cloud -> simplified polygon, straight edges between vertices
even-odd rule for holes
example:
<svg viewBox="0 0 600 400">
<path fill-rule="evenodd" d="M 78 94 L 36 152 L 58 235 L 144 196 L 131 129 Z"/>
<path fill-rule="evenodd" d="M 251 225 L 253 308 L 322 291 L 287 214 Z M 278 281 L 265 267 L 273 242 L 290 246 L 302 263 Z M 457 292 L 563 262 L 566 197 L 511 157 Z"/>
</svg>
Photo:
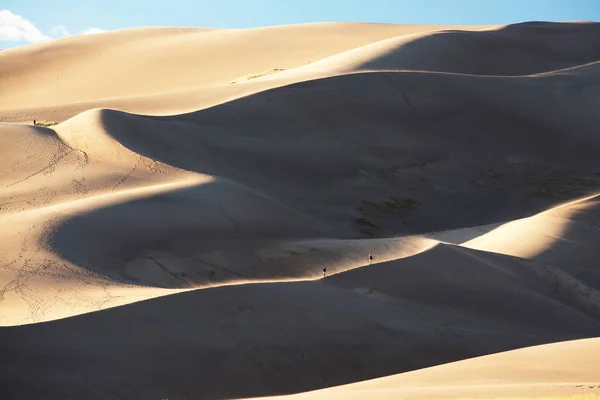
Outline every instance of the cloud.
<svg viewBox="0 0 600 400">
<path fill-rule="evenodd" d="M 32 43 L 39 43 L 51 39 L 50 37 L 42 33 L 33 23 L 19 15 L 14 14 L 8 10 L 0 10 L 0 40 L 11 41 L 26 41 Z"/>
<path fill-rule="evenodd" d="M 67 26 L 62 25 L 58 25 L 51 28 L 50 33 L 51 36 L 54 37 L 58 36 L 61 37 L 65 37 L 72 36 L 66 27 Z"/>
<path fill-rule="evenodd" d="M 19 42 L 38 43 L 53 39 L 72 36 L 72 35 L 65 25 L 57 25 L 52 27 L 47 34 L 39 30 L 32 22 L 21 16 L 15 14 L 8 10 L 0 10 L 0 41 L 10 41 Z M 80 34 L 95 34 L 105 32 L 105 30 L 95 27 L 90 27 Z"/>
<path fill-rule="evenodd" d="M 91 27 L 84 31 L 83 34 L 93 34 L 102 33 L 106 31 L 104 30 L 99 28 L 93 27 Z"/>
</svg>

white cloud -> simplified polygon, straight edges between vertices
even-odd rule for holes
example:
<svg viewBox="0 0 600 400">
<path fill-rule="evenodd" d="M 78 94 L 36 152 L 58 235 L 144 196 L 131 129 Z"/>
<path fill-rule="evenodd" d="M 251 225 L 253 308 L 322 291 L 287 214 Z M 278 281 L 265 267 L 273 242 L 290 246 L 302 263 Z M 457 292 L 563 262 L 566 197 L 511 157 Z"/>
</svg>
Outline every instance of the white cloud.
<svg viewBox="0 0 600 400">
<path fill-rule="evenodd" d="M 99 28 L 93 27 L 91 27 L 84 31 L 83 34 L 95 34 L 105 32 L 105 30 Z"/>
<path fill-rule="evenodd" d="M 54 37 L 58 36 L 59 37 L 65 37 L 72 36 L 66 27 L 67 26 L 62 25 L 58 25 L 51 28 L 50 33 L 51 36 Z"/>
<path fill-rule="evenodd" d="M 26 19 L 7 10 L 0 10 L 0 40 L 11 41 L 26 41 L 32 43 L 39 43 L 51 39 L 50 37 L 42 33 L 33 23 Z"/>
<path fill-rule="evenodd" d="M 0 10 L 0 41 L 12 41 L 19 42 L 38 43 L 52 39 L 73 36 L 65 25 L 59 25 L 53 26 L 47 34 L 40 31 L 32 22 L 21 16 L 15 14 L 8 10 Z M 95 27 L 90 27 L 80 34 L 93 34 L 105 32 L 105 30 Z"/>
</svg>

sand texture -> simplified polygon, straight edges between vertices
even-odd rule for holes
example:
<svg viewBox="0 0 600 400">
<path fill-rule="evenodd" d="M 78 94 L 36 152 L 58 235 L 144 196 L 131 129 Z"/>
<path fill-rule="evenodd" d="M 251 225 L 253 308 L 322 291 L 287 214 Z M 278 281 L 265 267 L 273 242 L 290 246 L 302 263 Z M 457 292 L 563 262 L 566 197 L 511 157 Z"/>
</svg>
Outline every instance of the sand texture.
<svg viewBox="0 0 600 400">
<path fill-rule="evenodd" d="M 600 149 L 600 23 L 529 22 L 503 26 L 450 26 L 323 23 L 234 30 L 187 28 L 139 28 L 75 37 L 0 51 L 0 399 L 230 399 L 291 395 L 290 399 L 399 399 L 600 396 Z"/>
</svg>

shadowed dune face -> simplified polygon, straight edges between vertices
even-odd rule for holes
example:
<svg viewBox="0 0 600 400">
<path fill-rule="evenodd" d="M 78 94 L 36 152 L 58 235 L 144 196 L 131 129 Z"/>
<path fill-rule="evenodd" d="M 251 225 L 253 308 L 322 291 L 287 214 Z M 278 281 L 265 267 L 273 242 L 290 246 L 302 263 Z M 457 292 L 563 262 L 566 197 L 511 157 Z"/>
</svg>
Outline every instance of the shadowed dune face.
<svg viewBox="0 0 600 400">
<path fill-rule="evenodd" d="M 265 243 L 281 240 L 326 236 L 328 230 L 318 222 L 255 191 L 224 180 L 217 180 L 184 189 L 172 190 L 149 197 L 131 201 L 121 202 L 115 205 L 74 216 L 56 225 L 51 234 L 41 239 L 47 248 L 73 263 L 110 276 L 115 279 L 121 279 L 153 286 L 184 287 L 200 283 L 207 284 L 241 279 L 262 279 L 274 277 L 283 277 L 259 259 L 252 260 L 251 250 Z M 222 268 L 209 261 L 204 262 L 198 255 L 213 252 L 221 253 L 221 258 L 236 249 L 248 257 L 237 265 Z M 299 271 L 300 276 L 307 274 Z"/>
<path fill-rule="evenodd" d="M 400 40 L 399 45 L 392 47 L 393 38 L 385 42 L 391 48 L 381 56 L 358 65 L 354 68 L 362 70 L 404 69 L 409 70 L 447 72 L 480 75 L 516 76 L 542 73 L 585 64 L 600 60 L 600 25 L 594 23 L 557 24 L 540 22 L 510 25 L 498 28 L 479 31 L 442 31 L 430 34 L 416 34 L 414 39 Z"/>
<path fill-rule="evenodd" d="M 138 29 L 63 40 L 0 53 L 0 120 L 39 120 L 62 122 L 49 128 L 0 123 L 0 326 L 0 367 L 0 397 L 64 399 L 232 398 L 285 394 L 370 379 L 530 345 L 600 335 L 600 287 L 597 263 L 598 193 L 600 178 L 598 23 L 537 23 L 471 28 L 353 24 L 314 24 L 244 30 Z M 546 384 L 557 384 L 551 369 Z"/>
<path fill-rule="evenodd" d="M 506 268 L 512 264 L 464 250 L 476 259 L 470 271 L 462 270 L 463 254 L 451 250 L 443 254 L 448 274 L 441 274 L 441 266 L 414 276 L 398 277 L 394 270 L 407 268 L 401 264 L 383 264 L 368 268 L 371 293 L 340 289 L 350 282 L 360 286 L 367 282 L 351 272 L 318 282 L 274 283 L 254 284 L 208 289 L 164 297 L 82 316 L 47 323 L 0 329 L 0 349 L 4 355 L 0 384 L 8 394 L 17 393 L 36 397 L 42 394 L 49 399 L 86 397 L 96 399 L 123 397 L 143 399 L 158 394 L 164 398 L 179 397 L 228 398 L 287 393 L 346 383 L 533 344 L 597 335 L 600 331 L 597 320 L 578 312 L 568 312 L 568 308 L 548 295 L 544 284 L 486 266 L 488 262 Z M 27 380 L 30 363 L 35 363 L 38 377 L 33 384 Z M 510 299 L 515 302 L 510 309 L 502 310 L 501 304 Z M 488 302 L 483 302 L 477 290 L 485 291 Z M 419 284 L 420 297 L 416 297 L 414 284 Z"/>
<path fill-rule="evenodd" d="M 592 338 L 537 346 L 471 359 L 378 379 L 285 397 L 269 397 L 270 400 L 285 399 L 293 400 L 310 399 L 314 400 L 327 399 L 342 399 L 363 400 L 376 398 L 384 400 L 399 399 L 488 399 L 493 398 L 514 399 L 596 399 L 600 393 L 599 376 L 595 366 L 599 350 L 597 338 Z M 569 370 L 562 368 L 565 364 L 570 366 Z M 574 382 L 586 382 L 586 384 L 574 384 Z M 547 379 L 552 375 L 552 383 Z"/>
<path fill-rule="evenodd" d="M 599 141 L 593 127 L 598 124 L 589 104 L 583 103 L 566 88 L 561 90 L 559 78 L 503 79 L 405 73 L 379 73 L 334 77 L 275 89 L 196 113 L 170 117 L 142 117 L 111 111 L 101 111 L 102 131 L 126 147 L 147 157 L 184 169 L 227 178 L 258 190 L 330 225 L 341 235 L 356 235 L 370 226 L 357 227 L 353 220 L 363 217 L 382 229 L 372 228 L 372 236 L 420 232 L 491 223 L 528 215 L 560 201 L 592 192 L 598 184 L 596 173 L 600 168 L 596 155 Z M 364 202 L 384 203 L 392 197 L 413 200 L 423 205 L 406 210 L 388 210 L 370 206 L 364 207 Z M 72 129 L 69 121 L 57 129 L 68 143 Z"/>
<path fill-rule="evenodd" d="M 86 153 L 91 159 L 114 163 L 132 162 L 140 156 L 185 170 L 227 178 L 187 192 L 113 206 L 77 217 L 58 228 L 50 247 L 74 263 L 112 274 L 119 269 L 118 275 L 149 284 L 170 287 L 188 286 L 190 282 L 211 282 L 212 266 L 200 268 L 198 279 L 192 278 L 188 267 L 203 242 L 211 241 L 210 248 L 225 253 L 225 247 L 248 248 L 242 242 L 252 240 L 259 248 L 268 240 L 331 236 L 345 238 L 407 234 L 493 223 L 526 215 L 571 196 L 584 194 L 596 188 L 598 138 L 589 124 L 570 118 L 550 125 L 539 111 L 551 109 L 566 115 L 574 112 L 578 99 L 564 92 L 547 97 L 548 90 L 560 78 L 550 77 L 522 80 L 427 74 L 377 73 L 328 78 L 279 88 L 196 113 L 170 117 L 143 117 L 110 110 L 88 112 L 55 128 L 64 142 Z M 274 275 L 265 271 L 261 261 L 257 267 L 236 266 L 225 274 L 227 280 L 237 277 L 262 279 Z M 176 260 L 175 276 L 153 277 L 139 271 L 157 263 L 161 270 L 161 259 Z M 532 98 L 547 105 L 523 112 Z M 87 238 L 85 232 L 105 238 L 101 243 Z M 92 117 L 97 124 L 91 134 L 86 122 Z M 497 97 L 512 99 L 499 105 Z M 563 136 L 564 130 L 574 130 L 574 135 Z M 82 245 L 72 246 L 75 235 Z M 318 268 L 311 268 L 308 275 L 314 275 Z M 585 113 L 589 123 L 595 117 Z"/>
</svg>

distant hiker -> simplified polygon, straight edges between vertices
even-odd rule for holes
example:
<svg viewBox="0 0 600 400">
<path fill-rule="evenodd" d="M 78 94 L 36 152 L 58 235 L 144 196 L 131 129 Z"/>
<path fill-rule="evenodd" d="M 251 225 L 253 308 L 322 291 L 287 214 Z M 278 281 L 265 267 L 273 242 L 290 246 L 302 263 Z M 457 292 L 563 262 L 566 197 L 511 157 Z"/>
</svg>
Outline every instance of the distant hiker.
<svg viewBox="0 0 600 400">
<path fill-rule="evenodd" d="M 33 123 L 35 125 L 36 125 L 36 121 L 34 118 Z"/>
<path fill-rule="evenodd" d="M 327 276 L 326 275 L 326 267 L 324 267 L 323 270 L 323 277 Z"/>
<path fill-rule="evenodd" d="M 369 253 L 368 260 L 368 261 L 370 265 L 373 259 L 372 255 L 370 254 Z"/>
</svg>

